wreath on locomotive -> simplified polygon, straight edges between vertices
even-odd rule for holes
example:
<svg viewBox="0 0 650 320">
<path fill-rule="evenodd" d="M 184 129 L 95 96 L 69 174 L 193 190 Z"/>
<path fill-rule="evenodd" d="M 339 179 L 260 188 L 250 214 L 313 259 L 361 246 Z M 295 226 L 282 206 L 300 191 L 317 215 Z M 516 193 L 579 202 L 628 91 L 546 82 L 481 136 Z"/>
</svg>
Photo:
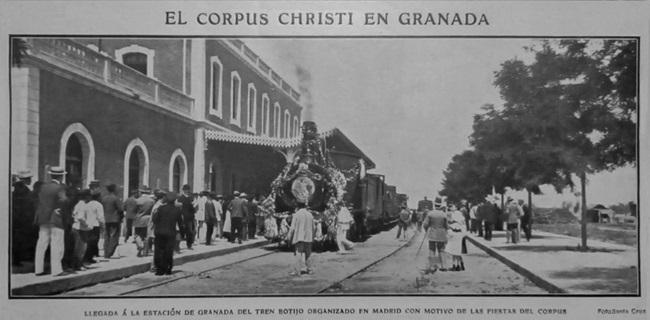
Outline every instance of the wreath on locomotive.
<svg viewBox="0 0 650 320">
<path fill-rule="evenodd" d="M 282 216 L 290 216 L 295 210 L 299 203 L 304 203 L 321 226 L 322 238 L 315 241 L 330 240 L 335 239 L 335 231 L 336 217 L 343 200 L 348 182 L 358 177 L 359 171 L 359 165 L 343 172 L 336 167 L 330 157 L 328 151 L 324 149 L 315 122 L 305 121 L 302 127 L 302 139 L 300 148 L 293 161 L 285 166 L 282 171 L 272 183 L 272 193 L 275 197 L 275 211 Z"/>
</svg>

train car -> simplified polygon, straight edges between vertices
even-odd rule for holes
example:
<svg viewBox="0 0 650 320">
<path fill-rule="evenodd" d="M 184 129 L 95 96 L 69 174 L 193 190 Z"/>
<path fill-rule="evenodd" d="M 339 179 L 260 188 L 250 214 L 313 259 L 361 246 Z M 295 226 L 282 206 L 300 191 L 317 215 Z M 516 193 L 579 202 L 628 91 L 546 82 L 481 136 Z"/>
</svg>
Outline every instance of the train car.
<svg viewBox="0 0 650 320">
<path fill-rule="evenodd" d="M 401 210 L 399 202 L 397 195 L 397 190 L 396 186 L 387 185 L 384 194 L 383 200 L 384 206 L 384 210 L 382 218 L 383 220 L 383 224 L 386 225 L 391 224 L 396 221 Z"/>
<path fill-rule="evenodd" d="M 408 197 L 407 195 L 402 193 L 398 193 L 397 196 L 397 201 L 400 207 L 404 207 L 408 208 Z"/>
</svg>

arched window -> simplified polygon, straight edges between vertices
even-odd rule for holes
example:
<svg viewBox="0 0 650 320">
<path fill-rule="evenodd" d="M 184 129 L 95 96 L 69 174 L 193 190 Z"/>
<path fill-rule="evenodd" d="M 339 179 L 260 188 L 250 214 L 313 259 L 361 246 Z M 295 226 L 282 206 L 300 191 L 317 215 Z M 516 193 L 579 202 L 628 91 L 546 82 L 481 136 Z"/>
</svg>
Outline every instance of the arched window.
<svg viewBox="0 0 650 320">
<path fill-rule="evenodd" d="M 170 159 L 169 170 L 169 191 L 180 192 L 182 185 L 187 184 L 188 182 L 188 173 L 187 160 L 185 155 L 183 151 L 179 148 L 174 151 Z"/>
<path fill-rule="evenodd" d="M 274 105 L 274 118 L 273 123 L 274 133 L 275 137 L 280 137 L 280 131 L 281 133 L 280 126 L 280 121 L 281 117 L 280 112 L 280 105 L 276 102 Z"/>
<path fill-rule="evenodd" d="M 115 56 L 117 61 L 126 65 L 150 77 L 154 78 L 154 61 L 155 51 L 151 49 L 137 45 L 131 45 L 129 46 L 115 50 Z"/>
<path fill-rule="evenodd" d="M 290 126 L 291 122 L 290 118 L 291 120 L 290 114 L 288 110 L 285 110 L 284 119 L 284 136 L 285 138 L 289 138 L 289 136 L 291 133 Z"/>
<path fill-rule="evenodd" d="M 300 135 L 300 130 L 299 121 L 297 116 L 294 116 L 293 125 L 293 136 L 295 137 Z"/>
<path fill-rule="evenodd" d="M 131 192 L 141 187 L 149 184 L 149 159 L 148 150 L 142 139 L 136 138 L 129 142 L 125 150 L 123 176 L 124 182 L 123 194 L 125 200 Z"/>
<path fill-rule="evenodd" d="M 210 58 L 210 64 L 211 68 L 210 75 L 210 105 L 209 112 L 222 118 L 222 92 L 223 70 L 223 66 L 221 62 L 218 57 L 214 56 Z"/>
<path fill-rule="evenodd" d="M 249 82 L 248 86 L 247 103 L 247 127 L 248 131 L 255 133 L 256 120 L 257 104 L 257 92 L 254 84 Z"/>
<path fill-rule="evenodd" d="M 262 131 L 261 129 L 262 134 L 267 136 L 269 135 L 270 115 L 270 102 L 267 94 L 265 92 L 262 96 Z"/>
<path fill-rule="evenodd" d="M 91 135 L 87 128 L 82 123 L 73 123 L 66 128 L 63 133 L 60 140 L 59 161 L 59 166 L 63 167 L 69 173 L 65 179 L 66 183 L 82 188 L 87 186 L 89 182 L 95 179 L 95 152 L 94 143 Z"/>
<path fill-rule="evenodd" d="M 230 104 L 230 120 L 231 124 L 234 124 L 240 126 L 241 97 L 241 79 L 237 71 L 233 71 L 231 74 Z"/>
</svg>

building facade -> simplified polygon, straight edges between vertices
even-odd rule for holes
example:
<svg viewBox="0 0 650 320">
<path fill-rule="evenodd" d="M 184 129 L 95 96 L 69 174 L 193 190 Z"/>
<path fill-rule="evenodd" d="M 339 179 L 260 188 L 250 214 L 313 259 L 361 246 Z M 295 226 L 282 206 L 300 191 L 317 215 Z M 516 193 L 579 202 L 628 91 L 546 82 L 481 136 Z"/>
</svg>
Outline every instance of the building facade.
<svg viewBox="0 0 650 320">
<path fill-rule="evenodd" d="M 14 38 L 12 42 L 21 41 L 28 47 L 11 71 L 12 115 L 12 173 L 29 168 L 37 180 L 45 180 L 48 167 L 59 166 L 67 168 L 66 184 L 85 189 L 91 180 L 100 180 L 104 184 L 113 183 L 122 187 L 124 198 L 132 191 L 143 186 L 178 191 L 183 184 L 190 184 L 195 191 L 208 190 L 228 194 L 237 189 L 250 193 L 267 193 L 272 180 L 291 157 L 300 140 L 300 126 L 303 120 L 300 94 L 243 42 L 237 39 L 131 38 Z M 374 166 L 370 160 L 337 129 L 332 136 L 331 148 L 347 166 L 361 159 Z"/>
</svg>

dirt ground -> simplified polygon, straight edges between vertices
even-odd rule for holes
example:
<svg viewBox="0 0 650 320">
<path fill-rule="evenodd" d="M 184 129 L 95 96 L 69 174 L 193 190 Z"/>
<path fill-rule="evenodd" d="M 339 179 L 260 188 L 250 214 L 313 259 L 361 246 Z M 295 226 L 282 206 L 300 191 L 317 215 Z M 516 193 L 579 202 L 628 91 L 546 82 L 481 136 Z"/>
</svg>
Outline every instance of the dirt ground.
<svg viewBox="0 0 650 320">
<path fill-rule="evenodd" d="M 418 253 L 419 244 L 423 236 L 419 235 L 412 245 L 361 273 L 336 285 L 328 293 L 373 293 L 428 294 L 548 294 L 544 290 L 536 286 L 531 282 L 481 250 L 468 243 L 468 253 L 462 256 L 466 271 L 439 271 L 433 274 L 424 275 L 422 271 L 427 264 L 427 242 Z M 460 253 L 461 241 L 462 236 L 455 236 L 448 244 L 450 251 Z"/>
<path fill-rule="evenodd" d="M 588 238 L 596 240 L 632 246 L 637 247 L 637 234 L 635 225 L 603 224 L 589 223 L 587 226 L 587 230 Z M 575 237 L 581 237 L 581 227 L 579 223 L 568 223 L 566 224 L 533 224 L 533 234 L 536 229 L 543 231 Z"/>
</svg>

